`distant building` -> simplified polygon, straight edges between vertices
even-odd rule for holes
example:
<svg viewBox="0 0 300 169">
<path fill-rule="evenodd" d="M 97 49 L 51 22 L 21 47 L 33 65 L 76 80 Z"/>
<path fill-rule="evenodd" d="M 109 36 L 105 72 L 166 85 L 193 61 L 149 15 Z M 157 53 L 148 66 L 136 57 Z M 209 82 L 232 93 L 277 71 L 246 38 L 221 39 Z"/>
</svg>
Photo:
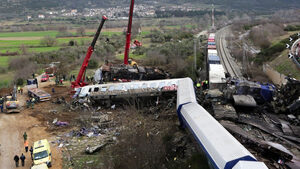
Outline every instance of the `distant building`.
<svg viewBox="0 0 300 169">
<path fill-rule="evenodd" d="M 70 14 L 74 16 L 77 15 L 77 9 L 72 9 L 74 10 L 71 10 Z"/>
<path fill-rule="evenodd" d="M 37 16 L 39 17 L 37 18 L 44 19 L 45 17 L 45 16 L 41 14 Z"/>
<path fill-rule="evenodd" d="M 31 18 L 32 20 L 32 16 L 27 16 L 27 17 L 28 22 Z"/>
</svg>

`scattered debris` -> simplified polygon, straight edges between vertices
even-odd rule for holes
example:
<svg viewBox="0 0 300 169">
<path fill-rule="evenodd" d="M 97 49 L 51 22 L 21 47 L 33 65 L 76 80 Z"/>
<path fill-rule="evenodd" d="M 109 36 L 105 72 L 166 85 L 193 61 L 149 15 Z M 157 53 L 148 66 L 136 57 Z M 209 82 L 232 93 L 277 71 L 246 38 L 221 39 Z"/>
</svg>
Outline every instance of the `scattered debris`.
<svg viewBox="0 0 300 169">
<path fill-rule="evenodd" d="M 92 154 L 99 151 L 107 145 L 107 143 L 103 143 L 105 144 L 102 144 L 94 146 L 90 146 L 88 145 L 85 151 L 87 154 Z"/>
</svg>

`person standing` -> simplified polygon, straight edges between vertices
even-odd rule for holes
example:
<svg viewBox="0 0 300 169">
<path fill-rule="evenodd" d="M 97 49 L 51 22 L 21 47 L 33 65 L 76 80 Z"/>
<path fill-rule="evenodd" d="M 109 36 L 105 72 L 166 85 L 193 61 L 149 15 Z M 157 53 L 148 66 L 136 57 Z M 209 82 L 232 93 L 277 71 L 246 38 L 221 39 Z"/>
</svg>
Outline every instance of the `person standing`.
<svg viewBox="0 0 300 169">
<path fill-rule="evenodd" d="M 4 98 L 0 96 L 0 107 L 2 113 L 3 111 Z"/>
<path fill-rule="evenodd" d="M 23 135 L 24 141 L 24 143 L 27 139 L 27 135 L 26 130 Z"/>
<path fill-rule="evenodd" d="M 20 156 L 16 155 L 15 154 L 14 159 L 16 167 L 20 166 L 19 165 L 19 157 Z"/>
<path fill-rule="evenodd" d="M 33 159 L 33 147 L 31 145 L 30 151 L 29 149 L 31 156 L 32 161 Z"/>
<path fill-rule="evenodd" d="M 35 100 L 34 96 L 31 100 L 31 108 L 34 109 Z"/>
<path fill-rule="evenodd" d="M 26 140 L 24 144 L 26 154 L 28 151 L 28 141 Z"/>
<path fill-rule="evenodd" d="M 22 155 L 20 157 L 22 165 L 23 167 L 25 164 L 25 160 L 26 158 L 22 152 Z"/>
</svg>

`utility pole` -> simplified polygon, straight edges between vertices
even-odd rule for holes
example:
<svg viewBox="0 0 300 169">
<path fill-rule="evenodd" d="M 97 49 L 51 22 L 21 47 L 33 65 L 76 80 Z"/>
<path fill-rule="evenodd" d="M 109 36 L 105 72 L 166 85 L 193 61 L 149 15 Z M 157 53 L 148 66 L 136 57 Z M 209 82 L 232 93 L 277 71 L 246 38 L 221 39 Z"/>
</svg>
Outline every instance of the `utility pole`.
<svg viewBox="0 0 300 169">
<path fill-rule="evenodd" d="M 194 70 L 197 71 L 197 42 L 198 38 L 195 38 L 194 41 Z"/>
</svg>

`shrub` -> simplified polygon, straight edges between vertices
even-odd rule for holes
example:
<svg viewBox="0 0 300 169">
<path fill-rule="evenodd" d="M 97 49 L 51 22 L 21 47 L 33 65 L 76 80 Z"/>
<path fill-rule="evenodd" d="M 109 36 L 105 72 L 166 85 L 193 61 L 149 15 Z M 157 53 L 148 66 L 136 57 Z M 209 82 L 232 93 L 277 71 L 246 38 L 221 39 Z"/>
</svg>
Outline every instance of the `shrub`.
<svg viewBox="0 0 300 169">
<path fill-rule="evenodd" d="M 45 36 L 45 37 L 41 39 L 40 43 L 43 47 L 44 46 L 50 47 L 55 45 L 56 43 L 56 38 L 51 37 L 49 36 Z"/>
<path fill-rule="evenodd" d="M 90 69 L 94 69 L 98 68 L 98 62 L 96 60 L 92 59 L 89 61 L 88 68 Z"/>
</svg>

